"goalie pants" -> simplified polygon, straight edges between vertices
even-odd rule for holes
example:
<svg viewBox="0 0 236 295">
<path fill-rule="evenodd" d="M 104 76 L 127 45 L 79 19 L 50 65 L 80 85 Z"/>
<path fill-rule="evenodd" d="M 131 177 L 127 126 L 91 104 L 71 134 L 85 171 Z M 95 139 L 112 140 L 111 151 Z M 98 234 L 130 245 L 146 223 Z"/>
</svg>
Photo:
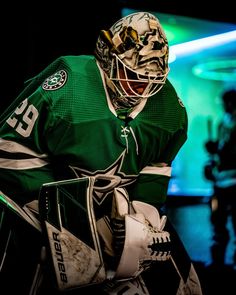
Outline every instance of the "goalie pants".
<svg viewBox="0 0 236 295">
<path fill-rule="evenodd" d="M 132 290 L 128 290 L 129 287 L 123 288 L 124 290 L 118 293 L 114 290 L 109 293 L 105 292 L 104 287 L 106 283 L 78 289 L 67 293 L 77 295 L 85 294 L 87 295 L 89 291 L 98 294 L 117 294 L 132 295 L 136 294 L 181 295 L 202 295 L 200 283 L 190 258 L 183 244 L 171 223 L 167 220 L 165 229 L 171 234 L 172 248 L 172 256 L 169 260 L 156 262 L 147 270 L 141 274 L 143 280 L 149 293 L 132 293 Z M 9 230 L 11 230 L 11 237 L 9 242 L 5 260 L 1 268 L 0 279 L 2 295 L 9 294 L 16 294 L 29 295 L 37 265 L 40 259 L 41 237 L 39 233 L 24 225 L 26 224 L 21 225 L 19 219 L 15 220 L 10 216 L 4 220 L 4 224 L 8 224 L 10 226 L 1 227 L 1 237 L 7 237 Z M 33 294 L 44 294 L 50 292 L 51 295 L 60 294 L 55 290 L 52 277 L 48 274 L 44 275 L 45 280 L 40 290 Z M 14 231 L 12 228 L 14 224 Z M 3 251 L 1 248 L 1 255 Z"/>
</svg>

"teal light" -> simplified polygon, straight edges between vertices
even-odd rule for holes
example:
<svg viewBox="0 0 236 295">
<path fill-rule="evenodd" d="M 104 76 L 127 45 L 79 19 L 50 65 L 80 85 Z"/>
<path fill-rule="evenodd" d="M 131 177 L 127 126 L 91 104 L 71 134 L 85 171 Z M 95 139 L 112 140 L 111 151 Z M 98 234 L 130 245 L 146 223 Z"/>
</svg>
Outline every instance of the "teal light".
<svg viewBox="0 0 236 295">
<path fill-rule="evenodd" d="M 221 81 L 236 81 L 236 58 L 234 59 L 228 59 L 228 58 L 224 60 L 218 60 L 199 64 L 194 66 L 192 69 L 193 74 L 201 78 L 214 80 Z"/>
</svg>

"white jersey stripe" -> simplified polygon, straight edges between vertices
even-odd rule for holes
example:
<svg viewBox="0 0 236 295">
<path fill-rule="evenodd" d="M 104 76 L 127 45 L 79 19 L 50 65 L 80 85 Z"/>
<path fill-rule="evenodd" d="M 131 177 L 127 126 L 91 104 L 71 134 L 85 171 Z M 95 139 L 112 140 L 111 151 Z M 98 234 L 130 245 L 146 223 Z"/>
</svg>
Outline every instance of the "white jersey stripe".
<svg viewBox="0 0 236 295">
<path fill-rule="evenodd" d="M 7 140 L 0 138 L 0 150 L 2 150 L 11 153 L 23 153 L 28 155 L 37 157 L 38 158 L 46 158 L 47 156 L 47 154 L 39 154 L 37 153 L 25 146 L 20 144 L 13 141 Z"/>
<path fill-rule="evenodd" d="M 27 159 L 19 160 L 6 159 L 0 158 L 0 168 L 5 169 L 20 170 L 37 168 L 45 166 L 50 162 L 48 162 L 38 158 Z"/>
<path fill-rule="evenodd" d="M 162 175 L 170 177 L 171 175 L 171 167 L 167 166 L 169 167 L 161 167 L 151 166 L 147 166 L 139 172 L 142 174 L 151 174 Z"/>
</svg>

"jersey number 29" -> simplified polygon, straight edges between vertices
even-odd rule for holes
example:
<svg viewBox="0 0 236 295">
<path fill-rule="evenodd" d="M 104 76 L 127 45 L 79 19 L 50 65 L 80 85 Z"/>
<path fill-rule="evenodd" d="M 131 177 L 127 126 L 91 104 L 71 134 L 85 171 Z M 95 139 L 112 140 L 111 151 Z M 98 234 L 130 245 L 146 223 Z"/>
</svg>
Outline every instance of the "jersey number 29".
<svg viewBox="0 0 236 295">
<path fill-rule="evenodd" d="M 26 137 L 30 136 L 32 130 L 36 120 L 39 114 L 38 111 L 33 105 L 28 103 L 28 99 L 26 98 L 15 110 L 13 115 L 12 116 L 8 118 L 6 122 L 13 128 L 21 135 L 24 137 Z"/>
</svg>

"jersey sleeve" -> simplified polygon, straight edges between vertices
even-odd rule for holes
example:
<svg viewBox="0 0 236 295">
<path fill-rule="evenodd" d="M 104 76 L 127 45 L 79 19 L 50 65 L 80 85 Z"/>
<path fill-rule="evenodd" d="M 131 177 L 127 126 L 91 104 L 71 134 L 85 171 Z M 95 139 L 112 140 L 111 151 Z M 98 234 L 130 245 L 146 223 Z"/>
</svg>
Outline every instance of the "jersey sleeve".
<svg viewBox="0 0 236 295">
<path fill-rule="evenodd" d="M 37 199 L 40 187 L 44 183 L 55 181 L 50 156 L 52 153 L 49 148 L 48 143 L 48 137 L 51 129 L 55 128 L 57 122 L 57 118 L 52 109 L 51 89 L 57 91 L 58 100 L 60 98 L 61 90 L 67 81 L 67 75 L 65 70 L 66 66 L 66 62 L 63 58 L 59 58 L 50 64 L 41 72 L 26 83 L 25 87 L 18 96 L 0 117 L 0 177 L 1 185 L 0 190 L 19 203 L 24 203 L 33 199 Z M 54 138 L 54 146 L 58 145 L 56 140 L 60 141 L 60 136 L 58 139 Z M 48 91 L 45 91 L 46 87 Z"/>
<path fill-rule="evenodd" d="M 51 118 L 49 112 L 49 105 L 44 96 L 39 86 L 33 93 L 29 93 L 20 103 L 18 99 L 5 114 L 1 121 L 0 136 L 0 170 L 1 190 L 11 198 L 20 203 L 25 203 L 32 198 L 38 199 L 38 191 L 41 185 L 46 182 L 50 182 L 54 180 L 51 170 L 45 137 L 47 130 L 51 123 Z"/>
</svg>

